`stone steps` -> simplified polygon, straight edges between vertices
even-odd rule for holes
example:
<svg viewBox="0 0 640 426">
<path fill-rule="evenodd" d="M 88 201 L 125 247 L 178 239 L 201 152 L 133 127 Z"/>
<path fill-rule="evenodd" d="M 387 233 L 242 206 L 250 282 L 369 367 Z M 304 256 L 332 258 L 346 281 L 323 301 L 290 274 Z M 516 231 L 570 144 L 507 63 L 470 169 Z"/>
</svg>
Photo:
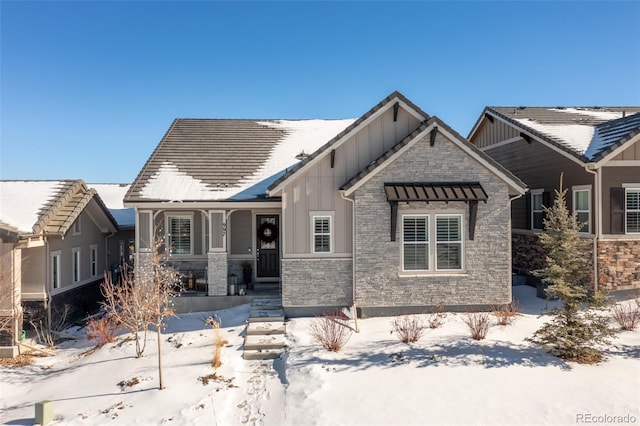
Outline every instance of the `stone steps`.
<svg viewBox="0 0 640 426">
<path fill-rule="evenodd" d="M 284 314 L 280 297 L 270 297 L 255 297 L 252 303 L 246 329 L 243 350 L 243 358 L 247 360 L 261 360 L 278 359 L 286 347 L 285 338 L 286 326 L 284 322 Z"/>
</svg>

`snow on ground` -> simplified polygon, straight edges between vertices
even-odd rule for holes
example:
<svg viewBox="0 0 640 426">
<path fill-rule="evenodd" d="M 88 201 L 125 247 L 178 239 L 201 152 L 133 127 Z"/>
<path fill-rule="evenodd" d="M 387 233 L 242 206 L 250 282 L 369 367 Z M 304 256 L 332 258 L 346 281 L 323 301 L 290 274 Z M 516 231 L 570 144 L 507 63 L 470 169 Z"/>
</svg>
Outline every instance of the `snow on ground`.
<svg viewBox="0 0 640 426">
<path fill-rule="evenodd" d="M 61 345 L 53 357 L 38 358 L 35 365 L 19 369 L 0 369 L 0 424 L 25 425 L 34 423 L 34 402 L 47 399 L 54 401 L 56 419 L 52 425 L 152 424 L 195 425 L 573 425 L 601 416 L 631 416 L 632 424 L 640 422 L 640 330 L 621 332 L 607 352 L 607 360 L 598 365 L 567 364 L 524 341 L 548 318 L 539 315 L 545 305 L 530 287 L 513 287 L 523 313 L 511 326 L 491 326 L 486 341 L 472 341 L 462 321 L 464 314 L 449 314 L 441 329 L 429 329 L 417 344 L 402 344 L 391 332 L 391 318 L 360 319 L 360 334 L 354 333 L 341 353 L 327 353 L 314 342 L 307 331 L 312 318 L 295 318 L 287 323 L 289 349 L 282 359 L 270 362 L 242 360 L 242 336 L 249 309 L 248 305 L 217 312 L 222 320 L 222 334 L 229 342 L 223 349 L 222 366 L 215 371 L 219 379 L 204 386 L 197 378 L 212 374 L 213 330 L 203 324 L 208 313 L 193 313 L 170 320 L 162 338 L 165 390 L 158 390 L 155 334 L 150 334 L 144 357 L 136 360 L 132 343 L 119 336 L 119 341 L 88 353 L 92 346 L 81 339 Z M 137 377 L 140 383 L 121 390 L 117 383 Z"/>
</svg>

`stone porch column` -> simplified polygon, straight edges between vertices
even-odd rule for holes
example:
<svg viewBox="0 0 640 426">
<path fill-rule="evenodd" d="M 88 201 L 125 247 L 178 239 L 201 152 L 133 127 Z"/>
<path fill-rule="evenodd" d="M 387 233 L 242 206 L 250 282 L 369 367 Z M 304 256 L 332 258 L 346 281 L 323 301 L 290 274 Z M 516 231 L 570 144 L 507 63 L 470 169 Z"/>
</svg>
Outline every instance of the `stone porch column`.
<svg viewBox="0 0 640 426">
<path fill-rule="evenodd" d="M 227 295 L 227 258 L 228 256 L 226 252 L 208 252 L 208 296 L 223 296 Z"/>
</svg>

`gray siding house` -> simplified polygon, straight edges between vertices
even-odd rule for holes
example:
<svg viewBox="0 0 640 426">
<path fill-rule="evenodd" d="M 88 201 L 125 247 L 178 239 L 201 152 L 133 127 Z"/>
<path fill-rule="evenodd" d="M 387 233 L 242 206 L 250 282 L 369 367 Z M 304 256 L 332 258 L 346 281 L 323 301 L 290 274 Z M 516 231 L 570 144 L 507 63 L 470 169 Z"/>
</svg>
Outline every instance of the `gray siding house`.
<svg viewBox="0 0 640 426">
<path fill-rule="evenodd" d="M 13 233 L 3 235 L 16 236 L 8 239 L 2 238 L 3 248 L 8 248 L 7 244 L 14 244 L 3 256 L 3 277 L 5 261 L 12 266 L 11 282 L 20 289 L 13 309 L 25 308 L 25 321 L 28 314 L 43 311 L 54 315 L 66 304 L 72 308 L 71 315 L 83 315 L 95 309 L 100 296 L 99 285 L 109 264 L 108 240 L 115 235 L 118 229 L 115 221 L 95 190 L 88 188 L 82 180 L 63 180 L 59 181 L 0 181 L 0 221 L 11 227 Z"/>
<path fill-rule="evenodd" d="M 585 255 L 591 262 L 593 285 L 600 289 L 621 290 L 640 288 L 640 113 L 640 107 L 487 107 L 477 121 L 468 138 L 470 142 L 521 179 L 529 189 L 526 196 L 512 202 L 513 249 L 514 269 L 528 273 L 541 267 L 544 257 L 537 238 L 543 229 L 543 206 L 550 206 L 563 173 L 563 187 L 568 190 L 567 199 L 568 207 L 583 225 L 581 235 L 590 242 L 585 246 Z"/>
<path fill-rule="evenodd" d="M 280 282 L 283 306 L 288 316 L 313 314 L 356 303 L 361 315 L 376 315 L 394 312 L 423 311 L 426 307 L 441 304 L 460 309 L 511 302 L 510 199 L 524 195 L 525 184 L 434 116 L 430 116 L 396 91 L 356 120 L 254 120 L 176 119 L 135 180 L 125 198 L 125 206 L 136 208 L 136 246 L 138 257 L 150 251 L 157 234 L 165 235 L 174 265 L 196 278 L 193 284 L 210 296 L 226 296 L 229 275 L 241 276 L 241 265 L 248 262 L 252 267 L 251 281 L 257 286 L 271 282 Z"/>
</svg>

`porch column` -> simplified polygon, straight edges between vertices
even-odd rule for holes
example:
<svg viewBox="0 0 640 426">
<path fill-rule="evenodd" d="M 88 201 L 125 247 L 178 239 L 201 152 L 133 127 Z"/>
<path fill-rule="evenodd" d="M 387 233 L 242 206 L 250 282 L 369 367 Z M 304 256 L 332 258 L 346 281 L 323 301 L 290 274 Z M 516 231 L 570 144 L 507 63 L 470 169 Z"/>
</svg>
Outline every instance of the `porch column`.
<svg viewBox="0 0 640 426">
<path fill-rule="evenodd" d="M 208 252 L 208 296 L 222 296 L 227 295 L 227 252 Z"/>
</svg>

